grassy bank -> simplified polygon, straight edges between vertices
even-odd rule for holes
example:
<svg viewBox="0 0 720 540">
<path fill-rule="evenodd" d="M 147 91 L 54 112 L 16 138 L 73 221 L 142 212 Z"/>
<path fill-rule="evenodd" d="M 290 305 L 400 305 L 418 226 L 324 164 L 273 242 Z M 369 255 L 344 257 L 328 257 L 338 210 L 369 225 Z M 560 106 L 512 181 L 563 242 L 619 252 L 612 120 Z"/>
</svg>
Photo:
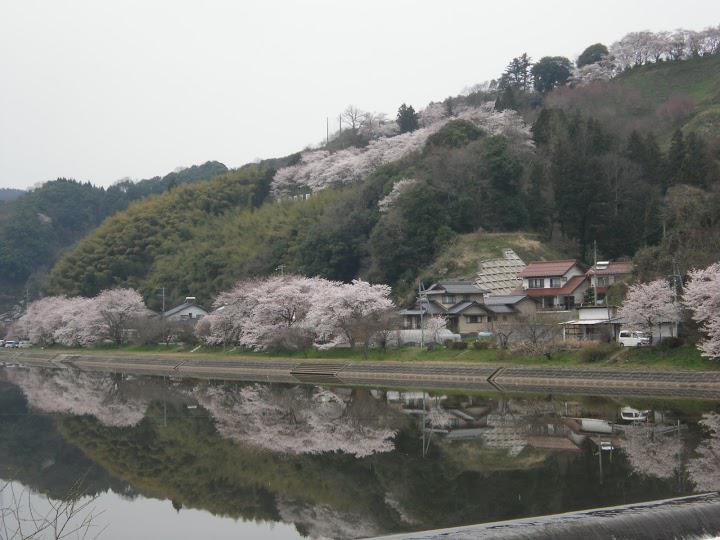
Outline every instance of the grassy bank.
<svg viewBox="0 0 720 540">
<path fill-rule="evenodd" d="M 43 350 L 79 354 L 161 355 L 216 357 L 225 359 L 242 358 L 292 359 L 299 361 L 326 360 L 355 361 L 366 361 L 485 363 L 508 365 L 522 365 L 635 369 L 665 369 L 720 370 L 720 363 L 703 358 L 693 346 L 683 346 L 667 349 L 661 348 L 623 349 L 608 345 L 562 350 L 549 355 L 527 355 L 492 349 L 475 350 L 471 348 L 460 350 L 441 348 L 431 350 L 412 347 L 384 351 L 371 349 L 366 359 L 360 351 L 341 349 L 322 351 L 313 350 L 302 352 L 262 353 L 230 348 L 226 349 L 176 345 L 164 346 L 135 346 L 113 347 L 107 346 L 82 349 L 55 347 Z"/>
</svg>

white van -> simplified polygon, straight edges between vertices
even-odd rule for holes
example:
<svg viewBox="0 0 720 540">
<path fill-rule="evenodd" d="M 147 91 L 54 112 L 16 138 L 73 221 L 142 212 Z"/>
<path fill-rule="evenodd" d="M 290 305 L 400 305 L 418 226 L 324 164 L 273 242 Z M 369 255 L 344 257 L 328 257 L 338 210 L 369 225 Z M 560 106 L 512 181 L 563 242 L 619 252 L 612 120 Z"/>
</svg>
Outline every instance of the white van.
<svg viewBox="0 0 720 540">
<path fill-rule="evenodd" d="M 626 347 L 638 347 L 651 345 L 651 338 L 647 333 L 639 331 L 622 330 L 619 334 L 618 340 L 617 340 L 620 345 Z"/>
</svg>

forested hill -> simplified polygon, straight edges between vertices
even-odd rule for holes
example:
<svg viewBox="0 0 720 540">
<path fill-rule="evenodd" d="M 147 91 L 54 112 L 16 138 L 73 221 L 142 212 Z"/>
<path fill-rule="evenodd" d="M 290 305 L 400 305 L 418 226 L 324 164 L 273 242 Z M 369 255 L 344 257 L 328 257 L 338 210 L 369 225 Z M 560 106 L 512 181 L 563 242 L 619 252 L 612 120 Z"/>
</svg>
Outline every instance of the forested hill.
<svg viewBox="0 0 720 540">
<path fill-rule="evenodd" d="M 5 188 L 0 188 L 0 204 L 17 199 L 19 197 L 25 192 L 19 189 Z"/>
<path fill-rule="evenodd" d="M 588 259 L 596 241 L 600 258 L 635 257 L 643 277 L 671 272 L 674 257 L 682 270 L 720 259 L 720 137 L 720 57 L 717 50 L 674 50 L 651 57 L 625 50 L 640 40 L 612 45 L 613 57 L 603 45 L 589 46 L 573 68 L 567 59 L 549 56 L 534 63 L 524 55 L 513 60 L 499 79 L 418 111 L 403 103 L 393 121 L 350 107 L 343 113 L 347 129 L 333 136 L 327 145 L 307 150 L 286 159 L 229 172 L 208 183 L 190 185 L 137 204 L 108 220 L 61 259 L 52 271 L 49 292 L 93 295 L 103 288 L 126 285 L 138 288 L 153 305 L 157 288 L 164 287 L 175 300 L 189 294 L 206 304 L 237 279 L 283 271 L 347 281 L 356 277 L 392 284 L 398 296 L 411 289 L 419 275 L 431 280 L 434 259 L 454 253 L 448 246 L 463 244 L 464 235 L 473 235 L 474 243 L 485 232 L 526 231 L 551 247 L 538 251 Z"/>
<path fill-rule="evenodd" d="M 208 162 L 204 164 L 176 171 L 164 176 L 135 182 L 123 180 L 108 188 L 97 187 L 91 184 L 65 179 L 50 181 L 35 189 L 20 194 L 16 199 L 0 204 L 0 313 L 14 303 L 20 293 L 24 294 L 27 281 L 34 297 L 41 286 L 44 272 L 49 271 L 62 251 L 97 227 L 105 218 L 126 208 L 133 201 L 155 194 L 161 194 L 182 185 L 209 178 L 225 172 L 227 168 L 220 162 Z"/>
</svg>

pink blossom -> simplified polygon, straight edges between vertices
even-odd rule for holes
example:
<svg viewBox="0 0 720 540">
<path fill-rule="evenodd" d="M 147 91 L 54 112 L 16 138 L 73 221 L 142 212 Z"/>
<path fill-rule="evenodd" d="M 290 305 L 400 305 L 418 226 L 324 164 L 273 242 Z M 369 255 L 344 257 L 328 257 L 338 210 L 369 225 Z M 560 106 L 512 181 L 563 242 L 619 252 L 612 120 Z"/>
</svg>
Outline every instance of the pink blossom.
<svg viewBox="0 0 720 540">
<path fill-rule="evenodd" d="M 397 432 L 384 426 L 382 417 L 356 417 L 341 397 L 327 390 L 309 389 L 301 387 L 281 389 L 258 385 L 242 387 L 239 392 L 213 386 L 195 388 L 191 393 L 198 401 L 215 418 L 217 431 L 225 437 L 262 449 L 292 454 L 316 454 L 338 452 L 363 457 L 376 453 L 388 452 L 394 449 L 393 438 Z"/>
<path fill-rule="evenodd" d="M 694 270 L 689 273 L 689 280 L 684 290 L 683 297 L 683 303 L 692 313 L 693 319 L 701 325 L 701 329 L 705 333 L 706 339 L 700 342 L 698 346 L 704 356 L 711 358 L 720 358 L 720 263 L 715 263 L 702 270 Z"/>
<path fill-rule="evenodd" d="M 636 326 L 651 332 L 657 326 L 664 322 L 676 322 L 680 320 L 680 311 L 679 306 L 675 299 L 675 292 L 665 279 L 660 279 L 649 283 L 632 285 L 629 289 L 627 295 L 619 312 L 619 316 L 625 319 L 625 324 L 629 326 Z"/>
</svg>

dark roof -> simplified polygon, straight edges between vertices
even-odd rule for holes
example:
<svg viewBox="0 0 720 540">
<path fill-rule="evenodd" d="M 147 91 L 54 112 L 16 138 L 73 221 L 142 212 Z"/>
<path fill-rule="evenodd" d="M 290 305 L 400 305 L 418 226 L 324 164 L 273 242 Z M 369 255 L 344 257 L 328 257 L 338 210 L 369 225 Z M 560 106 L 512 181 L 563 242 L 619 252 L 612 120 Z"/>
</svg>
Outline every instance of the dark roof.
<svg viewBox="0 0 720 540">
<path fill-rule="evenodd" d="M 453 306 L 447 310 L 448 314 L 456 315 L 461 313 L 472 306 L 476 306 L 480 308 L 487 313 L 487 309 L 484 305 L 474 301 L 463 301 Z"/>
<path fill-rule="evenodd" d="M 562 276 L 576 265 L 584 269 L 584 268 L 577 260 L 559 260 L 555 261 L 536 261 L 529 263 L 527 267 L 520 272 L 519 276 L 524 278 L 533 277 L 545 277 Z"/>
<path fill-rule="evenodd" d="M 194 303 L 190 302 L 185 302 L 163 313 L 165 317 L 171 316 L 189 307 L 196 307 L 201 310 L 206 311 L 200 306 Z"/>
<path fill-rule="evenodd" d="M 426 294 L 438 294 L 442 293 L 457 294 L 481 294 L 489 292 L 487 289 L 480 287 L 471 281 L 443 281 L 434 284 L 426 290 Z"/>
<path fill-rule="evenodd" d="M 506 314 L 507 313 L 514 313 L 515 311 L 513 308 L 508 305 L 502 304 L 498 304 L 496 305 L 488 305 L 487 308 L 494 313 Z"/>
<path fill-rule="evenodd" d="M 634 267 L 633 263 L 629 261 L 617 261 L 615 262 L 611 262 L 606 265 L 595 265 L 588 270 L 587 274 L 590 275 L 594 274 L 597 275 L 609 275 L 628 274 L 632 274 Z"/>
<path fill-rule="evenodd" d="M 583 284 L 587 280 L 586 276 L 575 276 L 568 280 L 563 287 L 555 288 L 547 288 L 527 289 L 526 292 L 528 296 L 533 297 L 556 296 L 561 295 L 567 295 L 572 293 Z"/>
<path fill-rule="evenodd" d="M 523 300 L 528 298 L 527 294 L 519 294 L 515 295 L 507 295 L 489 296 L 485 297 L 484 302 L 487 306 L 494 305 L 498 305 L 502 304 L 509 305 L 515 304 Z"/>
</svg>

